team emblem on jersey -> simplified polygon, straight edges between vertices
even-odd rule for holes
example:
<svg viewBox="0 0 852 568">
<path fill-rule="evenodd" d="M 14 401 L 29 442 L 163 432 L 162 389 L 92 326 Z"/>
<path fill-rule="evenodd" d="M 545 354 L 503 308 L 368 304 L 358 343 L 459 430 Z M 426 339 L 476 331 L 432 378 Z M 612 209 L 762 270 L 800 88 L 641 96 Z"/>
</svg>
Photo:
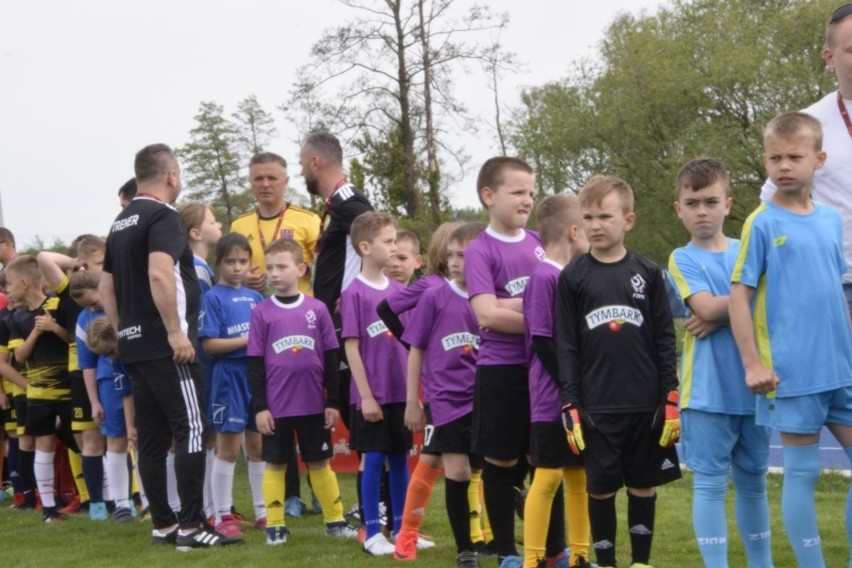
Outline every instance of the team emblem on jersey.
<svg viewBox="0 0 852 568">
<path fill-rule="evenodd" d="M 292 239 L 294 234 L 292 229 L 282 229 L 280 233 L 280 238 L 285 239 Z"/>
<path fill-rule="evenodd" d="M 633 289 L 633 298 L 645 300 L 646 296 L 645 295 L 647 284 L 645 280 L 641 275 L 637 273 L 631 278 L 630 282 Z"/>
<path fill-rule="evenodd" d="M 284 351 L 289 349 L 292 353 L 297 354 L 303 349 L 315 350 L 315 341 L 313 337 L 302 335 L 295 335 L 282 338 L 276 341 L 272 345 L 273 349 L 276 354 L 280 354 Z"/>
<path fill-rule="evenodd" d="M 516 297 L 523 293 L 523 292 L 529 279 L 528 275 L 511 280 L 505 286 L 505 290 L 509 293 L 511 297 Z"/>
<path fill-rule="evenodd" d="M 544 260 L 546 256 L 546 252 L 545 251 L 542 247 L 539 246 L 535 248 L 534 253 L 536 257 L 537 257 L 539 261 L 543 261 Z"/>
<path fill-rule="evenodd" d="M 312 310 L 308 310 L 305 315 L 305 318 L 309 329 L 313 329 L 316 327 L 317 319 L 316 313 Z"/>
<path fill-rule="evenodd" d="M 222 404 L 212 403 L 212 420 L 214 424 L 223 424 L 225 414 L 226 406 Z"/>
<path fill-rule="evenodd" d="M 642 326 L 644 319 L 640 310 L 629 306 L 610 305 L 602 307 L 592 311 L 585 316 L 586 323 L 590 331 L 602 325 L 607 325 L 611 332 L 615 333 L 621 330 L 624 324 L 628 323 L 638 327 Z"/>
<path fill-rule="evenodd" d="M 116 374 L 113 379 L 114 383 L 114 390 L 117 391 L 122 391 L 124 390 L 123 385 L 124 375 L 122 374 Z"/>
<path fill-rule="evenodd" d="M 367 326 L 366 330 L 370 338 L 374 338 L 384 333 L 388 334 L 390 337 L 392 334 L 388 329 L 386 325 L 381 319 L 372 323 Z"/>
<path fill-rule="evenodd" d="M 442 338 L 441 342 L 444 351 L 449 351 L 455 348 L 461 348 L 464 354 L 470 353 L 473 350 L 479 348 L 480 340 L 479 336 L 473 334 L 468 332 L 461 332 L 448 335 Z"/>
</svg>

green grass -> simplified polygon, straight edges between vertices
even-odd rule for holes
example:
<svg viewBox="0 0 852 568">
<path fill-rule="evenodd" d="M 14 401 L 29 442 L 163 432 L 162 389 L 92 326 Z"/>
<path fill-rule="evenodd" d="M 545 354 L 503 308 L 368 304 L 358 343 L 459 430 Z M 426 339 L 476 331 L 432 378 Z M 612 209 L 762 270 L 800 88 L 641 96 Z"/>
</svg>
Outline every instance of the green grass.
<svg viewBox="0 0 852 568">
<path fill-rule="evenodd" d="M 324 537 L 322 517 L 308 514 L 300 519 L 288 519 L 292 541 L 280 547 L 265 547 L 262 532 L 247 528 L 245 546 L 181 554 L 170 548 L 153 547 L 149 544 L 150 524 L 138 522 L 121 525 L 91 522 L 84 516 L 75 516 L 58 525 L 43 525 L 39 513 L 9 510 L 4 504 L 0 508 L 0 566 L 7 568 L 21 566 L 106 567 L 121 566 L 172 567 L 195 566 L 343 566 L 350 568 L 400 565 L 390 558 L 372 558 L 363 553 L 355 542 Z M 652 561 L 656 568 L 689 568 L 702 566 L 693 536 L 691 521 L 691 477 L 687 474 L 682 480 L 661 488 L 657 503 L 657 518 Z M 849 480 L 839 475 L 822 475 L 817 487 L 817 508 L 827 566 L 846 566 L 848 561 L 847 539 L 843 522 Z M 438 481 L 423 529 L 437 541 L 438 547 L 420 552 L 416 567 L 453 567 L 455 551 L 444 507 L 443 481 Z M 780 568 L 796 566 L 780 517 L 781 476 L 769 477 L 769 493 L 772 523 L 774 564 Z M 734 522 L 733 503 L 730 497 L 728 502 L 730 563 L 732 567 L 747 566 Z M 618 540 L 620 566 L 629 566 L 629 539 L 625 525 L 625 496 L 620 492 L 618 502 L 620 522 Z M 235 496 L 238 510 L 250 514 L 251 508 L 244 468 L 238 468 Z M 340 475 L 340 485 L 347 507 L 354 501 L 354 475 Z M 496 567 L 495 559 L 482 560 L 482 566 Z M 522 536 L 522 524 L 517 522 L 518 536 Z"/>
</svg>

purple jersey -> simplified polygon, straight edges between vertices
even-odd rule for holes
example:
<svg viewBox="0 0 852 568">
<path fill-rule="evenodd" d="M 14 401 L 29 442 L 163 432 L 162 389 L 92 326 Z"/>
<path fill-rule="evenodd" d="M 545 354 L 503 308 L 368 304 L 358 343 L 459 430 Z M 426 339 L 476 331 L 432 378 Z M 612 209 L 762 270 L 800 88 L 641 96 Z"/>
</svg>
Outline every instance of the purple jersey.
<svg viewBox="0 0 852 568">
<path fill-rule="evenodd" d="M 380 302 L 404 287 L 400 282 L 386 278 L 384 284 L 376 284 L 368 281 L 359 274 L 356 278 L 343 292 L 341 296 L 342 338 L 358 338 L 360 343 L 359 350 L 373 396 L 379 405 L 406 401 L 406 371 L 407 353 L 404 347 L 392 334 L 378 316 L 377 309 Z M 354 378 L 350 385 L 350 398 L 360 410 L 361 402 Z"/>
<path fill-rule="evenodd" d="M 434 425 L 441 426 L 472 412 L 476 359 L 479 346 L 479 328 L 466 292 L 459 289 L 455 282 L 446 283 L 432 287 L 424 292 L 413 312 L 410 322 L 403 336 L 403 340 L 424 351 L 423 372 L 424 401 L 429 404 Z"/>
<path fill-rule="evenodd" d="M 333 324 L 324 303 L 300 293 L 300 298 L 292 304 L 282 304 L 274 296 L 261 301 L 252 313 L 247 355 L 264 357 L 266 376 L 266 392 L 269 409 L 274 418 L 322 414 L 325 407 L 324 372 L 324 359 L 326 351 L 339 348 Z"/>
<path fill-rule="evenodd" d="M 555 292 L 559 276 L 563 266 L 546 257 L 533 271 L 525 288 L 524 299 L 525 340 L 529 370 L 529 382 L 531 417 L 531 422 L 547 422 L 560 420 L 562 412 L 559 388 L 554 377 L 547 372 L 536 354 L 532 342 L 532 336 L 552 338 L 555 346 L 555 313 Z"/>
<path fill-rule="evenodd" d="M 414 308 L 425 291 L 433 287 L 435 287 L 447 282 L 443 276 L 436 274 L 431 274 L 418 279 L 408 286 L 387 297 L 388 306 L 398 316 Z"/>
<path fill-rule="evenodd" d="M 538 234 L 532 231 L 524 230 L 515 238 L 497 234 L 490 226 L 466 247 L 464 270 L 468 292 L 471 298 L 480 294 L 493 294 L 498 299 L 518 298 L 522 297 L 529 276 L 544 257 L 544 251 Z M 522 336 L 482 330 L 481 334 L 482 338 L 482 345 L 478 358 L 478 365 L 526 365 L 526 353 Z"/>
</svg>

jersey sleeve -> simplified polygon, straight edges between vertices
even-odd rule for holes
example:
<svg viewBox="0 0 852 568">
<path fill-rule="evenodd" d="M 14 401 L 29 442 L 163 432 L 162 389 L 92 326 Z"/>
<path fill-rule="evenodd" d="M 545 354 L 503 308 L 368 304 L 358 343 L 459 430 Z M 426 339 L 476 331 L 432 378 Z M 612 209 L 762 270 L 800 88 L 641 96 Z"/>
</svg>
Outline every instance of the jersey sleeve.
<svg viewBox="0 0 852 568">
<path fill-rule="evenodd" d="M 358 303 L 358 295 L 350 287 L 341 294 L 340 310 L 342 323 L 341 338 L 360 338 L 361 324 L 359 316 Z"/>
<path fill-rule="evenodd" d="M 198 335 L 199 339 L 216 338 L 222 337 L 220 331 L 222 323 L 222 317 L 220 301 L 218 297 L 212 294 L 206 294 L 202 296 L 202 312 L 203 316 L 199 319 L 199 328 Z"/>
<path fill-rule="evenodd" d="M 669 271 L 673 278 L 677 291 L 685 303 L 696 293 L 704 291 L 711 291 L 712 289 L 705 273 L 698 262 L 687 251 L 682 248 L 678 248 L 670 254 L 669 263 Z"/>
<path fill-rule="evenodd" d="M 318 316 L 318 321 L 319 331 L 323 346 L 323 351 L 334 350 L 339 348 L 339 344 L 337 338 L 333 322 L 324 304 L 319 303 L 319 305 L 316 309 Z"/>
<path fill-rule="evenodd" d="M 75 337 L 79 369 L 83 370 L 88 369 L 96 369 L 98 364 L 99 355 L 95 354 L 86 344 L 87 327 L 91 322 L 84 311 L 78 317 L 75 327 Z"/>
<path fill-rule="evenodd" d="M 649 275 L 650 289 L 650 306 L 654 337 L 654 352 L 660 388 L 663 394 L 676 390 L 678 385 L 677 370 L 676 337 L 664 277 L 661 269 L 655 266 Z"/>
<path fill-rule="evenodd" d="M 490 261 L 483 246 L 470 246 L 466 249 L 464 268 L 465 278 L 469 296 L 472 298 L 476 295 L 485 294 L 491 294 L 496 296 L 496 291 Z M 481 240 L 475 240 L 474 243 L 481 243 Z"/>
<path fill-rule="evenodd" d="M 543 273 L 535 272 L 531 276 L 525 289 L 523 298 L 524 316 L 524 321 L 528 328 L 531 336 L 553 338 L 555 334 L 554 325 L 554 291 L 556 280 L 548 279 Z"/>
<path fill-rule="evenodd" d="M 159 252 L 168 253 L 177 264 L 187 245 L 186 233 L 178 213 L 169 207 L 162 207 L 153 215 L 148 235 L 149 253 Z M 175 238 L 176 234 L 184 238 Z"/>
<path fill-rule="evenodd" d="M 576 295 L 572 289 L 571 273 L 567 270 L 562 272 L 558 280 L 555 300 L 557 361 L 559 370 L 558 377 L 562 405 L 569 403 L 579 404 L 580 389 L 579 362 L 580 312 L 576 303 Z"/>
<path fill-rule="evenodd" d="M 425 294 L 416 305 L 411 313 L 410 321 L 403 334 L 402 341 L 412 346 L 425 351 L 428 346 L 433 327 L 437 314 L 435 298 L 435 294 Z"/>
<path fill-rule="evenodd" d="M 759 221 L 759 214 L 764 207 L 760 207 L 748 217 L 742 231 L 740 251 L 732 275 L 732 283 L 739 283 L 756 289 L 760 279 L 766 270 L 766 266 L 769 244 L 767 234 L 763 229 Z"/>
<path fill-rule="evenodd" d="M 267 344 L 267 333 L 268 331 L 264 316 L 264 311 L 259 304 L 252 312 L 250 320 L 250 329 L 246 352 L 247 356 L 263 357 L 265 354 L 265 348 Z"/>
<path fill-rule="evenodd" d="M 373 209 L 366 200 L 355 197 L 351 197 L 341 202 L 337 209 L 340 219 L 346 228 L 348 234 L 349 228 L 356 217 L 367 211 L 373 211 Z"/>
</svg>

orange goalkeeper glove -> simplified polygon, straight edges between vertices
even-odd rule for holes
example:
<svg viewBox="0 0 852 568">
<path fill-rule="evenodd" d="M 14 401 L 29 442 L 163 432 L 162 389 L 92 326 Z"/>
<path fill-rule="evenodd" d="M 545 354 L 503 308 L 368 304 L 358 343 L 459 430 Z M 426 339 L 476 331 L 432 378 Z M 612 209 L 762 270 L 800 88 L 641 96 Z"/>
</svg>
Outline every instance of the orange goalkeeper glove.
<svg viewBox="0 0 852 568">
<path fill-rule="evenodd" d="M 664 419 L 661 436 L 659 442 L 660 446 L 667 448 L 672 446 L 679 440 L 681 426 L 678 406 L 679 398 L 678 390 L 674 390 L 669 392 L 663 407 Z"/>
<path fill-rule="evenodd" d="M 576 455 L 579 455 L 581 451 L 585 449 L 585 444 L 583 436 L 579 410 L 574 404 L 570 403 L 563 406 L 563 412 L 562 417 L 568 443 L 572 452 Z"/>
</svg>

